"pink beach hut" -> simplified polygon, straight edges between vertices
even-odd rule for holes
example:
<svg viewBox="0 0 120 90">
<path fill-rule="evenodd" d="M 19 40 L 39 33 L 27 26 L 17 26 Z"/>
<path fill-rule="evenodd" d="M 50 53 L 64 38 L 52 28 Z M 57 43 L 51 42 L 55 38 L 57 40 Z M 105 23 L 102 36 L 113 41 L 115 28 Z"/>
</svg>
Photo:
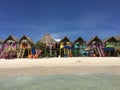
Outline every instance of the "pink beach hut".
<svg viewBox="0 0 120 90">
<path fill-rule="evenodd" d="M 87 44 L 88 47 L 90 47 L 90 53 L 89 51 L 90 56 L 94 56 L 92 57 L 96 56 L 99 57 L 103 57 L 104 55 L 104 54 L 103 50 L 104 52 L 103 47 L 104 49 L 103 44 L 101 40 L 98 36 L 96 36 L 92 38 Z"/>
<path fill-rule="evenodd" d="M 9 35 L 7 39 L 3 42 L 1 56 L 3 58 L 16 58 L 16 52 L 18 43 L 18 39 L 11 35 Z"/>
</svg>

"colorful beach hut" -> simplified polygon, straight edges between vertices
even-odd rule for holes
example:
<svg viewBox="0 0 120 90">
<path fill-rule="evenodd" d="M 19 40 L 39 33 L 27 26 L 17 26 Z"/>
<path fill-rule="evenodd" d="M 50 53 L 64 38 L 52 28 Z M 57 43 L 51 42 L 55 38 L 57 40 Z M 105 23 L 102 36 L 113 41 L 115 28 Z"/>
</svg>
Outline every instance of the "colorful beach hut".
<svg viewBox="0 0 120 90">
<path fill-rule="evenodd" d="M 54 39 L 50 34 L 45 34 L 39 42 L 45 45 L 45 50 L 43 50 L 43 51 L 45 55 L 45 56 L 50 57 L 56 57 L 57 56 L 58 48 L 56 46 L 57 43 Z"/>
<path fill-rule="evenodd" d="M 78 37 L 73 43 L 73 48 L 74 48 L 73 52 L 75 57 L 77 57 L 82 56 L 82 57 L 86 56 L 86 50 L 85 52 L 86 44 L 85 39 L 84 41 L 82 37 Z"/>
<path fill-rule="evenodd" d="M 59 43 L 60 47 L 60 53 L 59 53 L 61 57 L 71 57 L 72 55 L 72 51 L 71 53 L 72 47 L 72 43 L 66 35 Z"/>
<path fill-rule="evenodd" d="M 105 55 L 110 57 L 114 56 L 112 57 L 116 56 L 115 51 L 115 47 L 117 49 L 118 48 L 119 50 L 119 44 L 118 40 L 114 37 L 109 37 L 111 38 L 108 38 L 104 40 L 103 39 L 104 47 Z"/>
<path fill-rule="evenodd" d="M 18 39 L 11 35 L 9 35 L 7 39 L 3 42 L 1 56 L 3 58 L 16 58 L 17 54 L 16 52 L 17 50 L 18 43 Z"/>
<path fill-rule="evenodd" d="M 2 50 L 3 44 L 3 40 L 0 39 L 0 59 L 1 57 Z"/>
<path fill-rule="evenodd" d="M 116 45 L 115 46 L 115 52 L 116 56 L 120 57 L 120 34 L 119 36 L 115 36 L 115 37 L 117 41 Z"/>
<path fill-rule="evenodd" d="M 89 52 L 89 56 L 96 57 L 103 57 L 104 55 L 103 47 L 104 49 L 103 44 L 101 40 L 98 36 L 96 36 L 92 38 L 87 44 L 87 46 L 90 48 Z"/>
<path fill-rule="evenodd" d="M 32 55 L 32 48 L 34 47 L 34 43 L 32 39 L 29 37 L 25 35 L 24 36 L 23 35 L 19 41 L 19 47 L 17 51 L 17 57 L 20 58 L 27 58 L 27 57 Z M 34 52 L 35 54 L 35 49 Z"/>
</svg>

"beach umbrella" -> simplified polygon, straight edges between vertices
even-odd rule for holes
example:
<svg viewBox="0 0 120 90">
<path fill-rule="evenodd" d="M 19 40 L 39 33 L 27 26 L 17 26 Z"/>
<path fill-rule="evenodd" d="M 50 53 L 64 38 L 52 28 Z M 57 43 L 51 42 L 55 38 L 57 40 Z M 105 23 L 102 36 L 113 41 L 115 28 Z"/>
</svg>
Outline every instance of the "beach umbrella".
<svg viewBox="0 0 120 90">
<path fill-rule="evenodd" d="M 111 51 L 115 49 L 112 47 L 106 47 L 108 48 L 104 48 L 104 50 L 108 50 Z"/>
<path fill-rule="evenodd" d="M 63 48 L 67 49 L 71 49 L 73 48 L 69 46 L 65 46 Z"/>
</svg>

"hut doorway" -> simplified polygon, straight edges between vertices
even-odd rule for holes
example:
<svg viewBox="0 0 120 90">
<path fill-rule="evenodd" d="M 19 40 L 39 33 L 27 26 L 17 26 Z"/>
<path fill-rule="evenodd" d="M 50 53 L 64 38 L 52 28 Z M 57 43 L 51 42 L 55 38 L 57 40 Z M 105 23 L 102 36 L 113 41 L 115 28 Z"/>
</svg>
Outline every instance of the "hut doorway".
<svg viewBox="0 0 120 90">
<path fill-rule="evenodd" d="M 62 48 L 61 47 L 60 52 L 61 57 L 64 57 L 64 49 Z"/>
</svg>

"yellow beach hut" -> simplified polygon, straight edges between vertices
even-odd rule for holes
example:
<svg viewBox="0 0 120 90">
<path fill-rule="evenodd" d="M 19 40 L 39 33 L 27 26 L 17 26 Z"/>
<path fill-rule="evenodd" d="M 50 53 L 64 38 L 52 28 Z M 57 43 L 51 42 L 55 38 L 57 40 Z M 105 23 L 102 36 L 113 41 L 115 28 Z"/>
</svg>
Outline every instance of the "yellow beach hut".
<svg viewBox="0 0 120 90">
<path fill-rule="evenodd" d="M 59 43 L 60 47 L 60 56 L 63 57 L 71 57 L 72 55 L 71 48 L 72 50 L 72 43 L 66 35 Z"/>
</svg>

